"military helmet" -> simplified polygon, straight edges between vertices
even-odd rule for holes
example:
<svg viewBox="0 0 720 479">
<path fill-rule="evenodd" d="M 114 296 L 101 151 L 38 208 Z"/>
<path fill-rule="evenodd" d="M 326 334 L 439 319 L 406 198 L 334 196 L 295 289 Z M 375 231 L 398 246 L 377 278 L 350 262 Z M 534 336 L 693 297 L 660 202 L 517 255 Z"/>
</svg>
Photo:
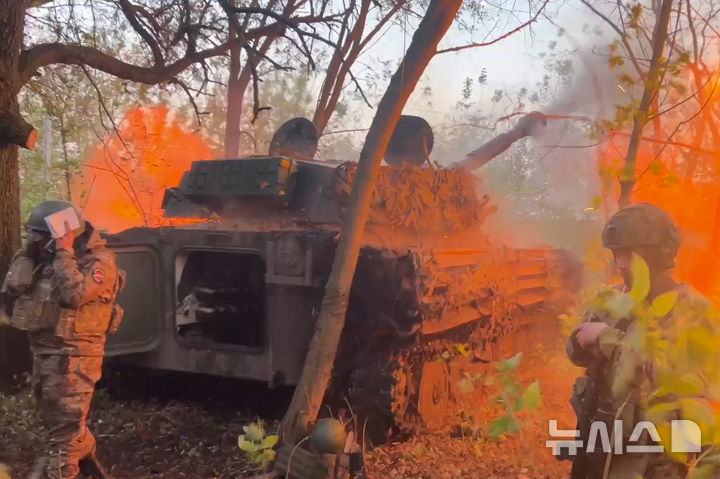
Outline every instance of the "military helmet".
<svg viewBox="0 0 720 479">
<path fill-rule="evenodd" d="M 434 143 L 434 137 L 432 129 L 429 123 L 422 117 L 406 115 L 402 115 L 398 120 L 387 147 L 384 158 L 387 164 L 393 166 L 399 166 L 404 162 L 406 162 L 420 166 L 428 161 L 428 156 L 432 151 Z"/>
<path fill-rule="evenodd" d="M 26 227 L 37 232 L 50 232 L 49 228 L 45 221 L 45 217 L 69 208 L 73 208 L 78 216 L 80 227 L 73 231 L 75 237 L 81 235 L 85 229 L 85 222 L 83 220 L 81 211 L 71 202 L 60 200 L 50 200 L 39 204 L 33 208 L 26 223 Z"/>
<path fill-rule="evenodd" d="M 644 202 L 633 204 L 621 209 L 608 220 L 602 232 L 602 243 L 605 248 L 614 249 L 645 247 L 657 248 L 658 256 L 662 266 L 670 268 L 674 266 L 674 259 L 679 249 L 681 237 L 677 227 L 668 213 L 653 204 Z"/>
</svg>

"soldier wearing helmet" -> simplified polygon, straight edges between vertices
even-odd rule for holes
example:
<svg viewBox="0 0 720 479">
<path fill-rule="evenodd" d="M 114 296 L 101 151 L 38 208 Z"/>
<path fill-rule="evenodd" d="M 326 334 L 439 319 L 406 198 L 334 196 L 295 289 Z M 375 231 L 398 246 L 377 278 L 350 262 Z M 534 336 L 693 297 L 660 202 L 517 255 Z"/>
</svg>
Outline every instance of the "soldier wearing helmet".
<svg viewBox="0 0 720 479">
<path fill-rule="evenodd" d="M 618 313 L 619 308 L 613 309 L 608 300 L 631 290 L 634 281 L 631 263 L 633 255 L 638 255 L 648 265 L 650 289 L 644 301 L 649 304 L 660 295 L 673 291 L 678 293 L 676 302 L 666 316 L 657 322 L 662 339 L 674 343 L 681 331 L 674 327 L 677 317 L 683 316 L 683 327 L 702 328 L 703 333 L 718 338 L 717 326 L 708 319 L 717 317 L 717 312 L 712 304 L 689 286 L 675 281 L 672 274 L 680 242 L 679 230 L 665 211 L 650 203 L 637 203 L 621 209 L 609 219 L 602 232 L 602 245 L 612 251 L 615 265 L 623 280 L 621 289 L 607 288 L 594 299 L 580 323 L 573 331 L 567 343 L 567 353 L 574 364 L 587 368 L 585 376 L 576 380 L 571 402 L 578 418 L 578 428 L 584 447 L 573 458 L 572 479 L 592 479 L 606 477 L 656 479 L 682 479 L 688 474 L 685 464 L 674 461 L 665 453 L 645 454 L 622 452 L 608 453 L 601 448 L 599 438 L 593 451 L 588 451 L 589 440 L 596 423 L 603 422 L 609 432 L 621 421 L 623 442 L 627 445 L 635 426 L 646 418 L 647 391 L 653 391 L 657 382 L 657 365 L 645 355 L 627 368 L 622 367 L 635 357 L 637 346 L 631 346 L 626 339 L 627 331 L 633 331 L 634 312 Z M 674 419 L 682 419 L 682 415 L 670 403 L 661 421 L 669 423 Z M 641 436 L 644 445 L 655 444 L 646 436 Z M 672 393 L 657 401 L 674 401 Z M 720 470 L 715 470 L 711 477 L 718 477 Z M 620 394 L 618 384 L 624 385 Z M 610 474 L 604 476 L 606 468 Z"/>
<path fill-rule="evenodd" d="M 56 479 L 76 478 L 80 472 L 90 477 L 105 477 L 95 455 L 95 439 L 87 427 L 86 420 L 95 384 L 100 378 L 106 335 L 117 329 L 123 311 L 114 303 L 124 281 L 124 272 L 117 270 L 114 255 L 89 222 L 83 220 L 80 211 L 71 203 L 64 201 L 45 201 L 33 209 L 25 226 L 26 246 L 16 253 L 2 286 L 2 293 L 11 300 L 6 309 L 10 325 L 28 333 L 33 357 L 33 385 L 41 418 L 47 432 L 45 455 L 38 460 L 33 477 Z M 53 214 L 69 212 L 76 214 L 78 225 L 74 230 L 70 221 L 63 221 L 64 231 L 54 238 L 46 218 Z"/>
</svg>

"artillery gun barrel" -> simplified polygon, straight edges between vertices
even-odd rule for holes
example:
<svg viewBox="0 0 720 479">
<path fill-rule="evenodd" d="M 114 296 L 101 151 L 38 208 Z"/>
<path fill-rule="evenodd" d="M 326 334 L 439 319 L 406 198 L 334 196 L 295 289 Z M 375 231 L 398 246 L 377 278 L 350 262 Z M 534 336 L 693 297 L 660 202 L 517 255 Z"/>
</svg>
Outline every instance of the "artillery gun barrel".
<svg viewBox="0 0 720 479">
<path fill-rule="evenodd" d="M 464 159 L 456 164 L 457 168 L 464 169 L 470 171 L 480 168 L 506 150 L 516 141 L 527 136 L 538 136 L 544 128 L 547 122 L 545 116 L 539 112 L 531 112 L 521 118 L 513 129 L 505 133 L 499 135 L 466 155 Z"/>
</svg>

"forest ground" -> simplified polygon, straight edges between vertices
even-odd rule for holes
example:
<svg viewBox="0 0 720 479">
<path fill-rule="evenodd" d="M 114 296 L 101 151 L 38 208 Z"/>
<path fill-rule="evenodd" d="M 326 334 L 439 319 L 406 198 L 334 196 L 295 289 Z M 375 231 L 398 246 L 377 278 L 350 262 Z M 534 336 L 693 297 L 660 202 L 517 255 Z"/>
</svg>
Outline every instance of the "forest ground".
<svg viewBox="0 0 720 479">
<path fill-rule="evenodd" d="M 275 390 L 270 398 L 261 388 L 246 383 L 202 377 L 190 380 L 185 376 L 171 379 L 160 377 L 145 379 L 143 392 L 119 395 L 102 386 L 95 394 L 88 424 L 97 437 L 99 457 L 115 479 L 168 478 L 232 478 L 249 477 L 260 473 L 238 449 L 237 438 L 244 425 L 261 417 L 265 420 L 267 431 L 273 431 L 290 396 L 290 390 Z M 524 346 L 524 356 L 515 376 L 523 386 L 539 379 L 543 403 L 537 411 L 521 412 L 518 417 L 522 425 L 520 433 L 503 436 L 499 441 L 490 440 L 482 432 L 499 412 L 486 393 L 472 391 L 464 400 L 463 412 L 475 418 L 460 429 L 460 410 L 448 411 L 448 421 L 459 426 L 438 434 L 422 433 L 366 452 L 365 461 L 368 478 L 455 478 L 557 478 L 567 476 L 570 463 L 556 461 L 544 444 L 549 438 L 548 419 L 557 419 L 561 428 L 574 428 L 574 417 L 568 401 L 572 390 L 572 382 L 581 371 L 568 362 L 555 328 L 550 328 Z M 12 394 L 0 395 L 0 462 L 10 467 L 12 478 L 26 478 L 37 451 L 41 449 L 41 428 L 36 418 L 34 399 L 27 387 Z M 481 432 L 472 438 L 472 430 Z M 117 378 L 110 375 L 106 383 Z"/>
</svg>

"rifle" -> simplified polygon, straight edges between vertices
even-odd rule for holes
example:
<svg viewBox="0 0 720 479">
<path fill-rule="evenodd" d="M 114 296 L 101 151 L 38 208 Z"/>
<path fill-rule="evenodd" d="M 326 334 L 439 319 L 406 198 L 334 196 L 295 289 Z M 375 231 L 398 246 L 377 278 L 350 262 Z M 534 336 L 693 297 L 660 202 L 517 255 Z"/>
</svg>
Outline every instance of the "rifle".
<svg viewBox="0 0 720 479">
<path fill-rule="evenodd" d="M 604 377 L 605 360 L 596 360 L 586 371 L 585 381 L 585 386 L 582 391 L 575 390 L 570 402 L 575 412 L 577 419 L 577 429 L 580 433 L 580 437 L 583 447 L 587 445 L 591 426 L 597 412 L 600 393 L 599 389 Z M 587 479 L 592 478 L 600 472 L 595 470 L 585 448 L 580 447 L 575 457 L 565 457 L 572 460 L 571 479 Z"/>
<path fill-rule="evenodd" d="M 605 374 L 605 369 L 607 365 L 607 359 L 597 359 L 586 369 L 585 386 L 582 391 L 575 390 L 570 402 L 577 417 L 577 429 L 580 433 L 582 444 L 586 446 L 589 438 L 591 425 L 597 418 L 600 397 L 608 391 L 601 390 L 604 386 L 606 381 Z M 571 474 L 571 479 L 598 479 L 602 477 L 602 467 L 600 463 L 604 463 L 604 455 L 595 453 L 591 459 L 585 449 L 581 448 L 576 456 L 571 458 L 573 462 Z M 622 318 L 613 327 L 622 332 L 626 332 L 632 321 L 628 318 Z"/>
</svg>

